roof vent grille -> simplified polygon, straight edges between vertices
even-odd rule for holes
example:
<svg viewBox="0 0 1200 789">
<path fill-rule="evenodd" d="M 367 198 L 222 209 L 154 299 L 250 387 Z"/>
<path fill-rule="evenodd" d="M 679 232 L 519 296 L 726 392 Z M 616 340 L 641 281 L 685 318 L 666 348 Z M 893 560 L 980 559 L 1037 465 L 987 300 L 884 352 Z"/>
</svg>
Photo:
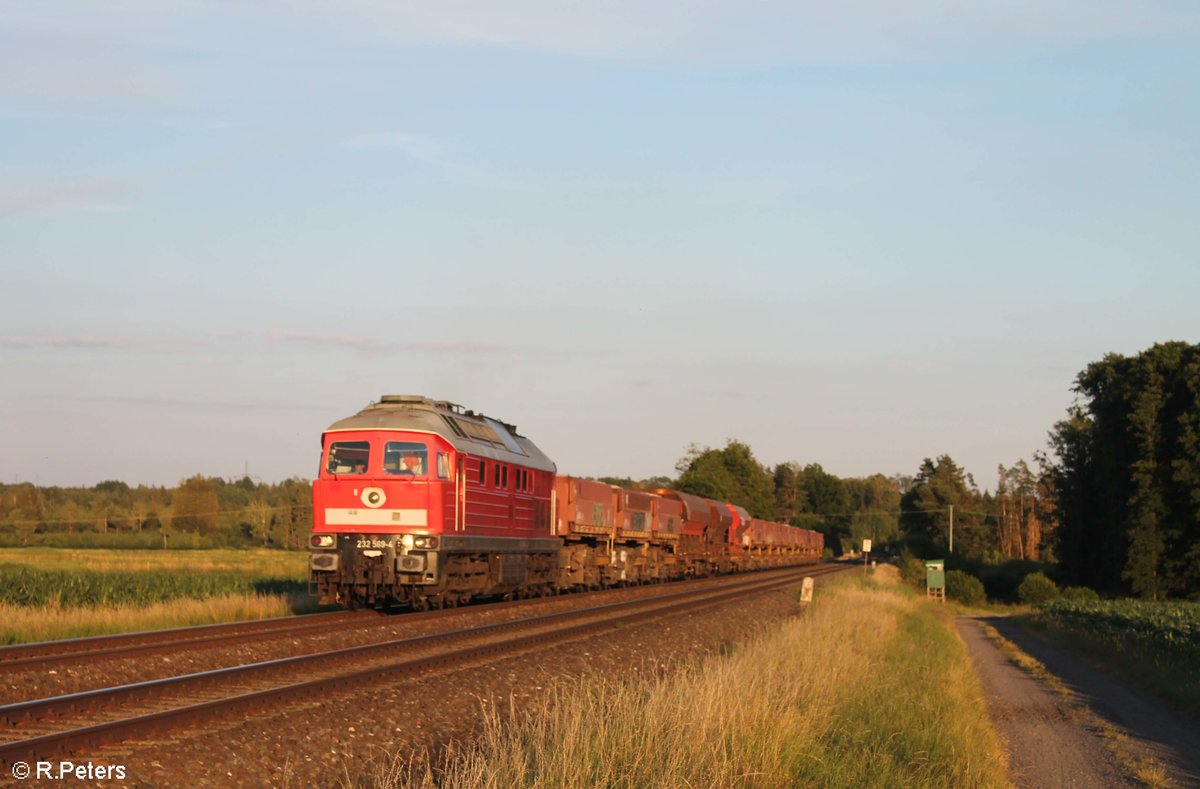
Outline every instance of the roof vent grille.
<svg viewBox="0 0 1200 789">
<path fill-rule="evenodd" d="M 394 394 L 388 395 L 381 395 L 380 404 L 433 404 L 429 398 L 418 395 L 398 395 Z"/>
</svg>

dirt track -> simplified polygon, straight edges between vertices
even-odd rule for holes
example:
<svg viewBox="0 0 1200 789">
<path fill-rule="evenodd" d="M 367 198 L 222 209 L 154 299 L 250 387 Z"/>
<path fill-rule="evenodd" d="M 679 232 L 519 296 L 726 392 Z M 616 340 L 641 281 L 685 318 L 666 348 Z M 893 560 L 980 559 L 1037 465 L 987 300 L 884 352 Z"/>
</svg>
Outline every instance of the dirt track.
<svg viewBox="0 0 1200 789">
<path fill-rule="evenodd" d="M 968 619 L 958 619 L 958 625 L 980 677 L 992 721 L 1005 741 L 1012 777 L 1018 786 L 1051 789 L 1055 787 L 1103 788 L 1136 785 L 1126 780 L 1119 766 L 1100 741 L 1098 735 L 1086 729 L 1069 705 L 1040 682 L 1017 668 L 983 632 L 977 623 Z"/>
<path fill-rule="evenodd" d="M 1006 741 L 1014 781 L 1021 787 L 1104 787 L 1136 786 L 1092 723 L 1097 719 L 1079 709 L 1082 704 L 1128 735 L 1127 752 L 1157 759 L 1177 786 L 1200 786 L 1200 724 L 1172 712 L 1167 706 L 1070 657 L 1031 636 L 1004 618 L 991 618 L 986 621 L 1053 672 L 1073 693 L 1068 700 L 1049 689 L 1046 684 L 1018 669 L 982 631 L 976 619 L 960 618 L 957 624 L 979 673 L 994 725 Z"/>
</svg>

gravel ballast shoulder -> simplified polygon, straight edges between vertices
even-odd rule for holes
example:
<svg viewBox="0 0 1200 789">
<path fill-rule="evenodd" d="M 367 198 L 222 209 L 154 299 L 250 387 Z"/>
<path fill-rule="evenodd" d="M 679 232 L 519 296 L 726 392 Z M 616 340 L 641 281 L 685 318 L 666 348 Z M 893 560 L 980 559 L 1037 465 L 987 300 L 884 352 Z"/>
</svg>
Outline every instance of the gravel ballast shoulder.
<svg viewBox="0 0 1200 789">
<path fill-rule="evenodd" d="M 106 786 L 293 786 L 330 785 L 370 771 L 374 765 L 419 749 L 443 745 L 452 739 L 470 737 L 485 706 L 500 704 L 517 711 L 562 683 L 570 683 L 589 673 L 619 678 L 639 673 L 670 671 L 673 666 L 744 639 L 799 612 L 794 589 L 759 593 L 730 603 L 439 674 L 431 673 L 392 684 L 373 684 L 358 691 L 336 694 L 231 721 L 165 734 L 160 738 L 114 746 L 85 756 L 96 764 L 124 765 L 126 780 L 97 783 Z M 480 609 L 464 611 L 465 617 L 489 620 L 530 615 L 521 608 L 487 613 Z M 597 605 L 596 597 L 545 600 L 548 607 Z M 611 591 L 604 602 L 648 592 L 636 589 Z M 447 629 L 443 619 L 430 629 Z M 343 633 L 337 646 L 349 645 Z M 88 681 L 105 682 L 98 675 Z"/>
</svg>

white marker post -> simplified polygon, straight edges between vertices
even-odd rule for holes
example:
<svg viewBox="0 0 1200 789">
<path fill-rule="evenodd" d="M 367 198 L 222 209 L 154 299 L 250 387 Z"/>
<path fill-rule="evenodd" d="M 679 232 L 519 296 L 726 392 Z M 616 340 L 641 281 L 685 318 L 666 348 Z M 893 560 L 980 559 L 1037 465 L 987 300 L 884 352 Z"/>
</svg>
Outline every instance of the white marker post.
<svg viewBox="0 0 1200 789">
<path fill-rule="evenodd" d="M 813 577 L 805 577 L 802 582 L 802 586 L 800 600 L 802 606 L 811 603 L 813 595 L 814 585 Z"/>
<path fill-rule="evenodd" d="M 872 545 L 872 539 L 864 539 L 862 542 L 862 550 L 864 557 L 864 573 L 866 573 L 868 568 L 868 560 Z"/>
</svg>

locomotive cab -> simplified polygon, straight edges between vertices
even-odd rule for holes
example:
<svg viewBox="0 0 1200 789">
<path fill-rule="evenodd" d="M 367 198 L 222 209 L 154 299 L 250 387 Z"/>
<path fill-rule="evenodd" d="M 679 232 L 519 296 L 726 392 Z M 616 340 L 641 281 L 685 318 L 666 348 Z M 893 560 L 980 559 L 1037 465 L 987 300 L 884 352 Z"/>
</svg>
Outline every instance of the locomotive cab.
<svg viewBox="0 0 1200 789">
<path fill-rule="evenodd" d="M 323 573 L 337 573 L 344 583 L 373 587 L 406 587 L 436 585 L 439 579 L 439 537 L 454 526 L 455 481 L 451 472 L 455 463 L 455 449 L 437 435 L 401 431 L 331 431 L 325 434 L 320 473 L 314 484 L 314 529 L 309 543 L 312 550 L 310 566 L 316 578 Z M 387 594 L 382 597 L 403 599 L 404 595 Z"/>
</svg>

